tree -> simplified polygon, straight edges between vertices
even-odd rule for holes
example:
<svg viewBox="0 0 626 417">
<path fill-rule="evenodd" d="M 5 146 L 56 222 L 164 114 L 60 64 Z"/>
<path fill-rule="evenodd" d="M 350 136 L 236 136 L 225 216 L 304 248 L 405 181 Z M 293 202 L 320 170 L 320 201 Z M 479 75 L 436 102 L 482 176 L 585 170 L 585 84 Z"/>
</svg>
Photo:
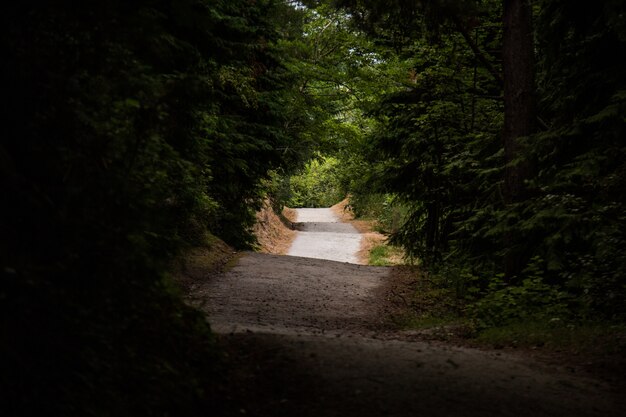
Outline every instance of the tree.
<svg viewBox="0 0 626 417">
<path fill-rule="evenodd" d="M 194 415 L 212 410 L 218 375 L 216 348 L 204 316 L 182 303 L 167 275 L 176 256 L 191 245 L 206 244 L 209 231 L 242 248 L 252 242 L 250 230 L 255 205 L 262 200 L 263 182 L 269 171 L 288 163 L 281 150 L 293 140 L 281 129 L 291 116 L 287 113 L 290 85 L 274 47 L 280 36 L 277 19 L 289 6 L 274 0 L 249 1 L 141 0 L 128 2 L 92 1 L 80 4 L 63 0 L 13 4 L 2 15 L 3 78 L 7 81 L 2 109 L 7 120 L 0 148 L 0 187 L 3 197 L 0 214 L 1 331 L 7 342 L 1 344 L 3 405 L 7 415 Z"/>
<path fill-rule="evenodd" d="M 503 61 L 504 83 L 504 126 L 503 137 L 505 164 L 504 196 L 508 204 L 517 203 L 525 199 L 525 181 L 530 180 L 532 167 L 522 151 L 521 139 L 534 134 L 536 117 L 535 104 L 535 87 L 534 78 L 535 66 L 532 21 L 532 10 L 529 0 L 505 0 L 503 15 Z M 526 261 L 520 252 L 518 239 L 510 231 L 505 238 L 507 249 L 505 260 L 505 275 L 510 278 L 518 274 Z"/>
<path fill-rule="evenodd" d="M 388 51 L 386 56 L 395 56 L 397 87 L 391 94 L 382 97 L 378 113 L 381 129 L 373 136 L 374 161 L 382 162 L 373 175 L 381 177 L 378 190 L 391 192 L 411 207 L 407 221 L 392 241 L 402 244 L 409 253 L 428 263 L 439 260 L 450 248 L 451 235 L 459 236 L 459 225 L 471 211 L 467 205 L 473 205 L 475 209 L 484 203 L 472 202 L 468 195 L 482 196 L 485 204 L 491 201 L 491 188 L 485 187 L 479 192 L 475 181 L 459 168 L 469 164 L 493 171 L 493 159 L 476 162 L 474 155 L 488 156 L 498 151 L 498 147 L 487 143 L 497 140 L 493 133 L 500 129 L 499 120 L 500 74 L 481 48 L 487 45 L 492 52 L 501 48 L 498 31 L 493 26 L 499 9 L 490 4 L 481 9 L 472 4 L 456 2 L 373 2 L 343 1 L 338 3 L 349 9 L 360 26 Z"/>
<path fill-rule="evenodd" d="M 345 193 L 349 182 L 348 167 L 360 163 L 360 156 L 355 150 L 370 127 L 370 119 L 365 115 L 381 93 L 397 88 L 395 78 L 387 76 L 391 64 L 380 55 L 381 49 L 377 47 L 354 26 L 346 13 L 323 4 L 318 4 L 313 7 L 299 9 L 303 23 L 301 36 L 283 39 L 278 46 L 285 55 L 285 66 L 297 88 L 291 91 L 289 109 L 301 117 L 292 120 L 288 127 L 290 134 L 298 138 L 285 152 L 300 156 L 299 160 L 316 159 L 321 162 L 328 156 L 341 159 L 339 166 L 342 186 L 323 197 L 326 202 L 336 199 L 338 193 Z M 293 171 L 284 171 L 276 178 L 280 184 L 277 189 L 282 190 L 291 188 L 287 177 L 295 173 L 291 186 L 294 197 L 291 201 L 306 205 L 305 200 L 311 203 L 320 199 L 302 200 L 296 196 L 302 194 L 302 174 L 306 177 L 310 167 L 300 165 Z M 289 200 L 289 195 L 282 195 L 285 201 Z"/>
</svg>

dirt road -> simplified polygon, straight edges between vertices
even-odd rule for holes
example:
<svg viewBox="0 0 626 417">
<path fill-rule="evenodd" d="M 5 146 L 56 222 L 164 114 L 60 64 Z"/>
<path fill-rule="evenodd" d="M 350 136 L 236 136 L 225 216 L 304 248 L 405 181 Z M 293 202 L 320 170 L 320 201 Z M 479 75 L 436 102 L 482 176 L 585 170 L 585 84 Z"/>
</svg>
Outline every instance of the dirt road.
<svg viewBox="0 0 626 417">
<path fill-rule="evenodd" d="M 318 259 L 247 253 L 242 256 L 233 269 L 194 287 L 190 301 L 206 311 L 212 326 L 231 355 L 252 364 L 254 369 L 243 377 L 244 385 L 255 386 L 254 393 L 237 394 L 247 400 L 241 407 L 241 415 L 270 416 L 366 417 L 383 416 L 616 416 L 623 415 L 608 387 L 598 381 L 581 377 L 519 357 L 410 339 L 405 333 L 387 331 L 384 326 L 385 287 L 388 269 Z"/>
<path fill-rule="evenodd" d="M 299 232 L 287 254 L 291 256 L 298 256 L 354 263 L 358 261 L 357 255 L 361 241 L 361 236 L 353 226 L 347 223 L 342 223 L 338 217 L 328 208 L 311 208 L 307 209 L 297 209 L 297 219 L 296 228 Z"/>
</svg>

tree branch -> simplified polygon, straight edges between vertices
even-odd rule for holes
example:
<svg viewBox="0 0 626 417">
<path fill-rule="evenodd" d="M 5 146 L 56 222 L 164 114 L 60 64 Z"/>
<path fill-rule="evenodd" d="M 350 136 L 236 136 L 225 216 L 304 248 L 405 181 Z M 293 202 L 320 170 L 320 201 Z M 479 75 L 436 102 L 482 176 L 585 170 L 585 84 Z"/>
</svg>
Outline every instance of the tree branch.
<svg viewBox="0 0 626 417">
<path fill-rule="evenodd" d="M 453 16 L 452 18 L 458 31 L 459 31 L 467 43 L 474 53 L 477 58 L 485 67 L 501 86 L 505 83 L 501 74 L 493 65 L 479 48 L 471 37 L 466 27 L 462 23 L 458 16 Z"/>
</svg>

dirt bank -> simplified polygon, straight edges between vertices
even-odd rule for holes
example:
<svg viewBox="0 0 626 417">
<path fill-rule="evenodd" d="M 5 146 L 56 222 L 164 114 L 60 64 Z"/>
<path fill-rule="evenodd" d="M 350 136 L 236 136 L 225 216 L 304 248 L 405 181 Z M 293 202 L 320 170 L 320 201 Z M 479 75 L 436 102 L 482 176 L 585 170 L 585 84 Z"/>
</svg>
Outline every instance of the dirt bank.
<svg viewBox="0 0 626 417">
<path fill-rule="evenodd" d="M 263 204 L 262 208 L 256 214 L 256 223 L 253 229 L 253 232 L 257 239 L 258 243 L 258 250 L 263 253 L 278 254 L 286 254 L 295 238 L 296 233 L 293 229 L 292 224 L 295 220 L 296 215 L 293 209 L 287 208 L 283 209 L 281 214 L 275 213 L 271 206 L 270 200 L 266 200 Z"/>
</svg>

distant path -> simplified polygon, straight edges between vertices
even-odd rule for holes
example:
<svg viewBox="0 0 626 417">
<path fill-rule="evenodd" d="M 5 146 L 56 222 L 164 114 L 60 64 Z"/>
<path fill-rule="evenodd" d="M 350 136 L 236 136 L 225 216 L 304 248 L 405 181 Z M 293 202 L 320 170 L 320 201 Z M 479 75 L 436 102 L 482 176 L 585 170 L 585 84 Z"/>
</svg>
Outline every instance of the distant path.
<svg viewBox="0 0 626 417">
<path fill-rule="evenodd" d="M 361 235 L 352 225 L 343 222 L 334 214 L 330 208 L 302 208 L 297 210 L 296 228 L 298 232 L 287 255 L 330 260 L 352 263 L 358 263 L 357 253 L 360 249 Z"/>
</svg>

